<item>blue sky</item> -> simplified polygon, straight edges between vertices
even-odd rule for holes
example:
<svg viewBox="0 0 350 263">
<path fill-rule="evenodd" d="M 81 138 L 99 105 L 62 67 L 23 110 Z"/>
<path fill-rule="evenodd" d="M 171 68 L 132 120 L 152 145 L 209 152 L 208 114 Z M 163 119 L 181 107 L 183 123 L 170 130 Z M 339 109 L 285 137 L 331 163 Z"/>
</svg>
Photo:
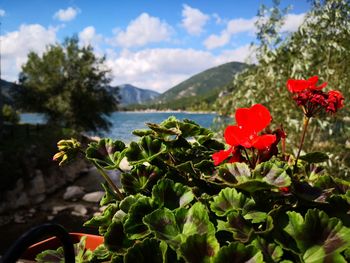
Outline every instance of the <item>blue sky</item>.
<svg viewBox="0 0 350 263">
<path fill-rule="evenodd" d="M 81 45 L 92 45 L 97 55 L 106 55 L 106 65 L 111 69 L 112 85 L 129 83 L 142 88 L 148 88 L 162 92 L 193 75 L 205 69 L 231 61 L 245 61 L 250 53 L 249 44 L 255 40 L 254 29 L 254 20 L 261 3 L 271 7 L 271 0 L 260 1 L 254 0 L 196 1 L 132 0 L 128 1 L 56 0 L 1 0 L 0 5 L 0 17 L 2 25 L 1 35 L 2 67 L 2 78 L 13 81 L 17 79 L 21 66 L 26 60 L 27 53 L 31 50 L 42 53 L 47 45 L 60 42 L 65 38 L 75 34 L 79 36 Z M 283 31 L 290 32 L 296 30 L 311 5 L 305 0 L 284 0 L 282 6 L 293 5 Z"/>
</svg>

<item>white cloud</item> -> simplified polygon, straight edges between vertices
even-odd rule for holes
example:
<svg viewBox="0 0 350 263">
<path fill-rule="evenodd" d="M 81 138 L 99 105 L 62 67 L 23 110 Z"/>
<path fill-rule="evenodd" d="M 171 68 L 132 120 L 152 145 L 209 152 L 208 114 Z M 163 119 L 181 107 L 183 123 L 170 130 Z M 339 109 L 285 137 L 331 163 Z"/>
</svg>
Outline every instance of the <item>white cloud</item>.
<svg viewBox="0 0 350 263">
<path fill-rule="evenodd" d="M 14 81 L 18 79 L 18 74 L 21 69 L 21 65 L 26 62 L 27 58 L 27 54 L 32 51 L 42 54 L 48 44 L 52 44 L 56 42 L 56 28 L 46 28 L 40 25 L 36 24 L 31 24 L 29 25 L 21 25 L 18 31 L 13 31 L 1 36 L 2 52 L 2 78 L 9 81 Z"/>
<path fill-rule="evenodd" d="M 229 33 L 225 31 L 223 31 L 220 35 L 216 35 L 214 34 L 210 35 L 207 39 L 205 39 L 203 43 L 207 49 L 213 49 L 224 46 L 229 43 L 231 37 Z"/>
<path fill-rule="evenodd" d="M 129 48 L 130 47 L 137 47 L 144 46 L 149 43 L 155 43 L 169 40 L 173 30 L 172 27 L 165 22 L 156 17 L 153 17 L 146 13 L 142 13 L 139 17 L 129 23 L 128 27 L 123 31 L 117 31 L 115 36 L 111 41 L 110 39 L 110 43 L 117 46 Z"/>
<path fill-rule="evenodd" d="M 182 15 L 183 19 L 182 20 L 182 25 L 186 30 L 189 34 L 197 36 L 201 34 L 203 32 L 203 28 L 210 18 L 211 17 L 203 13 L 198 9 L 193 8 L 185 4 L 183 6 Z"/>
<path fill-rule="evenodd" d="M 58 20 L 64 22 L 70 21 L 74 19 L 80 11 L 78 8 L 69 7 L 66 9 L 61 9 L 56 12 L 53 17 Z"/>
<path fill-rule="evenodd" d="M 4 17 L 6 13 L 5 10 L 1 9 L 0 10 L 0 17 Z"/>
<path fill-rule="evenodd" d="M 89 27 L 85 27 L 79 34 L 79 38 L 80 44 L 84 46 L 91 45 L 91 46 L 95 47 L 99 44 L 98 43 L 102 41 L 103 39 L 102 35 L 97 34 L 95 28 L 92 26 L 87 26 Z"/>
<path fill-rule="evenodd" d="M 226 28 L 218 35 L 214 34 L 210 35 L 207 39 L 205 39 L 203 43 L 207 49 L 213 49 L 225 46 L 230 42 L 232 36 L 243 33 L 253 34 L 256 30 L 255 22 L 257 21 L 257 17 L 253 17 L 249 19 L 239 18 L 230 20 L 227 24 Z M 280 31 L 283 33 L 295 32 L 304 20 L 306 14 L 287 14 L 285 22 Z"/>
<path fill-rule="evenodd" d="M 227 25 L 226 31 L 230 34 L 233 35 L 244 32 L 254 32 L 255 30 L 255 23 L 257 19 L 256 17 L 252 17 L 254 18 L 246 19 L 242 18 L 234 19 L 230 20 Z"/>
<path fill-rule="evenodd" d="M 173 48 L 159 49 L 147 49 L 135 52 L 124 50 L 118 54 L 110 52 L 107 57 L 107 66 L 112 69 L 113 80 L 112 84 L 117 85 L 125 83 L 129 83 L 142 88 L 147 88 L 162 92 L 180 83 L 193 75 L 211 67 L 232 61 L 239 61 L 244 62 L 248 53 L 248 47 L 244 46 L 237 49 L 231 50 L 226 50 L 222 53 L 218 55 L 214 55 L 210 52 L 206 51 L 190 49 L 177 49 Z"/>
<path fill-rule="evenodd" d="M 306 13 L 301 13 L 303 14 L 288 14 L 286 17 L 286 19 L 284 24 L 281 29 L 281 32 L 295 32 L 303 22 L 305 18 Z"/>
</svg>

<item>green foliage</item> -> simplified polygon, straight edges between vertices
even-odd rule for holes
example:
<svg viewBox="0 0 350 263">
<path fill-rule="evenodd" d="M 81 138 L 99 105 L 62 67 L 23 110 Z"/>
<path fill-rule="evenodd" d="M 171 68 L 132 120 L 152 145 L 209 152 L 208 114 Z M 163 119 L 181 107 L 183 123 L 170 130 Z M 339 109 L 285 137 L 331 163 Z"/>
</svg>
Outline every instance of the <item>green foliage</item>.
<svg viewBox="0 0 350 263">
<path fill-rule="evenodd" d="M 20 119 L 20 117 L 17 111 L 14 110 L 13 107 L 7 104 L 4 104 L 2 108 L 2 119 L 4 122 L 8 122 L 14 124 L 18 123 Z"/>
<path fill-rule="evenodd" d="M 47 250 L 42 252 L 36 256 L 35 261 L 41 263 L 64 263 L 64 252 L 63 247 L 60 247 L 56 250 Z M 87 237 L 81 237 L 80 242 L 74 245 L 75 253 L 75 262 L 79 263 L 90 262 L 93 258 L 91 250 L 85 248 L 86 238 Z"/>
<path fill-rule="evenodd" d="M 223 163 L 217 167 L 213 165 L 212 154 L 224 148 L 222 144 L 214 139 L 212 132 L 189 120 L 180 121 L 171 117 L 160 124 L 148 124 L 149 129 L 138 133 L 141 137 L 139 141 L 106 154 L 95 155 L 93 159 L 87 150 L 86 155 L 94 164 L 103 163 L 114 158 L 116 152 L 130 160 L 131 170 L 122 172 L 122 197 L 112 193 L 112 189 L 105 185 L 107 207 L 102 214 L 91 219 L 86 225 L 99 227 L 99 231 L 105 238 L 104 247 L 107 251 L 99 249 L 92 254 L 94 258 L 103 257 L 105 261 L 121 262 L 232 262 L 287 262 L 349 262 L 350 236 L 350 183 L 319 172 L 315 162 L 320 161 L 319 154 L 312 154 L 307 158 L 298 161 L 298 171 L 293 170 L 293 159 L 283 155 L 279 155 L 259 164 L 252 168 L 245 163 Z M 113 146 L 113 141 L 105 139 L 98 143 L 91 143 L 89 147 L 95 151 L 98 144 L 105 154 L 106 145 Z M 111 169 L 108 164 L 104 169 Z"/>
<path fill-rule="evenodd" d="M 260 43 L 255 45 L 257 64 L 236 75 L 229 89 L 230 95 L 219 98 L 216 109 L 220 114 L 231 116 L 235 113 L 232 109 L 249 106 L 258 102 L 269 106 L 275 123 L 283 123 L 285 129 L 288 133 L 287 141 L 291 151 L 296 148 L 299 140 L 298 134 L 302 126 L 301 114 L 294 102 L 290 98 L 285 84 L 289 78 L 296 79 L 306 79 L 315 75 L 321 76 L 321 82 L 328 82 L 331 89 L 340 90 L 343 94 L 346 102 L 350 95 L 349 85 L 350 81 L 350 3 L 346 0 L 327 0 L 323 1 L 313 0 L 311 11 L 306 14 L 304 21 L 297 31 L 287 35 L 280 33 L 287 10 L 280 10 L 277 0 L 272 8 L 263 7 L 259 12 L 257 24 L 257 35 Z M 350 138 L 349 107 L 345 107 L 336 117 L 328 118 L 311 122 L 308 135 L 305 142 L 305 150 L 316 152 L 328 152 L 330 158 L 329 162 L 332 173 L 344 178 L 350 175 L 350 167 L 349 146 L 344 147 Z"/>
<path fill-rule="evenodd" d="M 109 73 L 104 64 L 105 58 L 96 57 L 91 46 L 83 47 L 79 47 L 78 38 L 74 37 L 67 39 L 61 46 L 60 44 L 48 46 L 47 50 L 40 56 L 33 52 L 29 53 L 27 62 L 23 65 L 19 80 L 21 85 L 16 87 L 15 100 L 21 108 L 25 110 L 43 113 L 47 116 L 49 122 L 62 127 L 69 127 L 77 131 L 96 131 L 100 129 L 107 129 L 110 124 L 106 117 L 116 109 L 117 101 L 107 88 L 110 81 L 108 74 Z"/>
</svg>

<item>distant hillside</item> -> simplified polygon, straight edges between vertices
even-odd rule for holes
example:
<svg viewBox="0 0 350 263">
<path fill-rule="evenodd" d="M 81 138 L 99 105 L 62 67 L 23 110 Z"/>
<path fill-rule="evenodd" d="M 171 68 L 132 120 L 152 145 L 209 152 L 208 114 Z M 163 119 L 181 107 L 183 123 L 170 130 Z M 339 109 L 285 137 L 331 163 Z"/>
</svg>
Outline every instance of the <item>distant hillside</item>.
<svg viewBox="0 0 350 263">
<path fill-rule="evenodd" d="M 171 109 L 202 110 L 215 101 L 221 91 L 229 84 L 230 84 L 235 74 L 247 67 L 247 64 L 238 62 L 232 62 L 211 68 L 193 76 L 170 89 L 143 107 L 159 109 Z"/>
<path fill-rule="evenodd" d="M 13 103 L 13 99 L 11 93 L 11 89 L 15 86 L 17 86 L 17 84 L 0 79 L 0 100 L 4 103 L 8 104 L 12 104 Z"/>
<path fill-rule="evenodd" d="M 138 88 L 132 85 L 129 84 L 119 85 L 119 95 L 121 98 L 120 102 L 121 106 L 123 106 L 133 104 L 141 104 L 154 99 L 160 95 L 160 93 L 150 90 Z"/>
</svg>

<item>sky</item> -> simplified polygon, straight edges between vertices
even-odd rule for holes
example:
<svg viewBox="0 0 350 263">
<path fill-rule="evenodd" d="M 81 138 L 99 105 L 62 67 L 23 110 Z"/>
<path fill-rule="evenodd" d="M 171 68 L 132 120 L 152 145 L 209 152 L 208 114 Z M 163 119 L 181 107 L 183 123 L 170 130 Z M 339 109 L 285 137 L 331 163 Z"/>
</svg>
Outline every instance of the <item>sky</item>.
<svg viewBox="0 0 350 263">
<path fill-rule="evenodd" d="M 106 65 L 111 69 L 112 85 L 129 84 L 142 88 L 163 92 L 192 76 L 206 69 L 225 63 L 233 61 L 247 62 L 251 54 L 250 43 L 256 41 L 254 23 L 260 5 L 272 6 L 272 0 L 223 0 L 219 1 L 207 0 L 173 0 L 169 1 L 159 0 L 105 0 L 101 1 L 81 0 L 0 0 L 0 9 L 1 33 L 0 39 L 1 51 L 1 78 L 10 81 L 17 81 L 22 64 L 26 62 L 28 52 L 32 51 L 42 54 L 49 44 L 61 43 L 66 38 L 78 34 L 81 46 L 92 45 L 97 56 L 106 56 Z M 282 0 L 281 7 L 292 6 L 282 30 L 287 33 L 295 31 L 302 22 L 306 12 L 310 9 L 310 4 L 305 0 Z"/>
</svg>

